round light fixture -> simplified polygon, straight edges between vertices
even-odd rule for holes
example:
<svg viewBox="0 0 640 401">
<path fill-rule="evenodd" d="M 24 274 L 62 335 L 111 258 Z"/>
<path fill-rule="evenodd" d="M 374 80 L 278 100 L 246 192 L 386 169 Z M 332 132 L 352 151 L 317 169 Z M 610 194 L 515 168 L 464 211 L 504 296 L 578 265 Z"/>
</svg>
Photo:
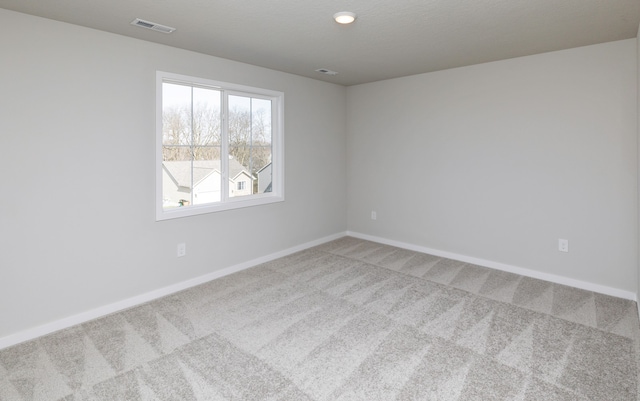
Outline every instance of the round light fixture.
<svg viewBox="0 0 640 401">
<path fill-rule="evenodd" d="M 333 16 L 336 22 L 342 24 L 349 24 L 355 21 L 356 17 L 357 17 L 355 13 L 346 11 L 342 11 L 344 12 L 339 12 L 335 14 Z"/>
</svg>

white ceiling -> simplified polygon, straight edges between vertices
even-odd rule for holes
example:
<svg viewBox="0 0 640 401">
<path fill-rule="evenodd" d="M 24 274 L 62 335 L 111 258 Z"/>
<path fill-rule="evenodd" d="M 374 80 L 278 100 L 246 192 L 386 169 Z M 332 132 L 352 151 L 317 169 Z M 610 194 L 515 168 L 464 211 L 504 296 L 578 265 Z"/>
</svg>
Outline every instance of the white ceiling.
<svg viewBox="0 0 640 401">
<path fill-rule="evenodd" d="M 315 1 L 297 0 L 0 0 L 0 7 L 221 57 L 345 85 L 351 85 L 569 48 L 636 37 L 640 20 L 640 0 L 328 0 Z M 178 28 L 169 35 L 129 25 L 135 17 Z M 359 16 L 356 22 L 346 27 L 333 22 L 332 15 L 339 11 L 353 11 Z M 320 67 L 340 72 L 335 76 L 326 76 L 314 71 Z"/>
</svg>

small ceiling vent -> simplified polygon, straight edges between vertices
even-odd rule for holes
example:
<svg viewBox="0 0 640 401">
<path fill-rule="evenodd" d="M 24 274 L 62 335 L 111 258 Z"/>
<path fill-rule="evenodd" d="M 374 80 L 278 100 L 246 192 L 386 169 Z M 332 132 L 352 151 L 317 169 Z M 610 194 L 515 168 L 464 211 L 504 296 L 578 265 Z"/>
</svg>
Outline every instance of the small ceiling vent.
<svg viewBox="0 0 640 401">
<path fill-rule="evenodd" d="M 171 27 L 144 20 L 137 18 L 131 22 L 131 26 L 132 25 L 164 33 L 172 33 L 176 29 Z"/>
<path fill-rule="evenodd" d="M 338 72 L 330 70 L 325 68 L 321 68 L 314 71 L 327 75 L 329 75 L 333 76 L 338 74 Z"/>
</svg>

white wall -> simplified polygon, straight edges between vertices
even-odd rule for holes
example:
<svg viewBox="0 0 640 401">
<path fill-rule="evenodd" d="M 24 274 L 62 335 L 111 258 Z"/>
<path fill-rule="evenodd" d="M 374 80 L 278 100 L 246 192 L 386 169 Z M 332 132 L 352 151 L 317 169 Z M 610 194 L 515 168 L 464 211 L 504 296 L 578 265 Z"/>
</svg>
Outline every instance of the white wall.
<svg viewBox="0 0 640 401">
<path fill-rule="evenodd" d="M 637 115 L 637 82 L 636 39 L 627 40 L 349 87 L 347 93 L 348 227 L 350 231 L 545 273 L 634 293 L 638 290 Z M 570 253 L 558 253 L 558 238 L 568 238 Z M 377 210 L 377 221 L 370 220 L 370 211 Z"/>
<path fill-rule="evenodd" d="M 346 230 L 345 130 L 346 126 L 345 88 L 301 77 L 0 9 L 0 167 L 3 190 L 0 195 L 0 339 L 33 327 L 96 308 Z M 155 223 L 154 205 L 155 187 L 155 70 L 161 70 L 285 92 L 286 202 Z M 176 259 L 176 244 L 187 242 L 187 257 Z"/>
</svg>

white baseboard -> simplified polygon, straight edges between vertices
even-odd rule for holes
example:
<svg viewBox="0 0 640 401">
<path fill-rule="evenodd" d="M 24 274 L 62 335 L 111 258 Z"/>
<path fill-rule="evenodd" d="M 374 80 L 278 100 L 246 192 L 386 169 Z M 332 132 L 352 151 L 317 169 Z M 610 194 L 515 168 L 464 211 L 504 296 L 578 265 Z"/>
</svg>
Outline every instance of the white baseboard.
<svg viewBox="0 0 640 401">
<path fill-rule="evenodd" d="M 0 350 L 26 341 L 89 321 L 110 314 L 148 302 L 210 281 L 237 272 L 295 253 L 345 236 L 347 232 L 341 232 L 296 246 L 242 263 L 219 270 L 185 281 L 161 288 L 136 296 L 61 319 L 0 338 Z"/>
<path fill-rule="evenodd" d="M 508 272 L 555 283 L 595 292 L 620 298 L 631 300 L 637 302 L 637 294 L 629 291 L 619 289 L 583 281 L 525 268 L 482 259 L 429 248 L 388 239 L 355 232 L 347 231 L 347 235 L 353 237 L 380 243 L 401 248 L 473 264 Z"/>
<path fill-rule="evenodd" d="M 0 350 L 54 332 L 67 328 L 160 298 L 258 265 L 282 257 L 340 238 L 346 235 L 401 248 L 456 260 L 534 278 L 630 300 L 637 301 L 637 297 L 635 293 L 614 288 L 520 267 L 434 249 L 356 232 L 348 231 L 335 234 L 302 244 L 258 258 L 232 266 L 204 275 L 97 308 L 0 338 Z M 640 303 L 638 307 L 640 314 Z"/>
</svg>

